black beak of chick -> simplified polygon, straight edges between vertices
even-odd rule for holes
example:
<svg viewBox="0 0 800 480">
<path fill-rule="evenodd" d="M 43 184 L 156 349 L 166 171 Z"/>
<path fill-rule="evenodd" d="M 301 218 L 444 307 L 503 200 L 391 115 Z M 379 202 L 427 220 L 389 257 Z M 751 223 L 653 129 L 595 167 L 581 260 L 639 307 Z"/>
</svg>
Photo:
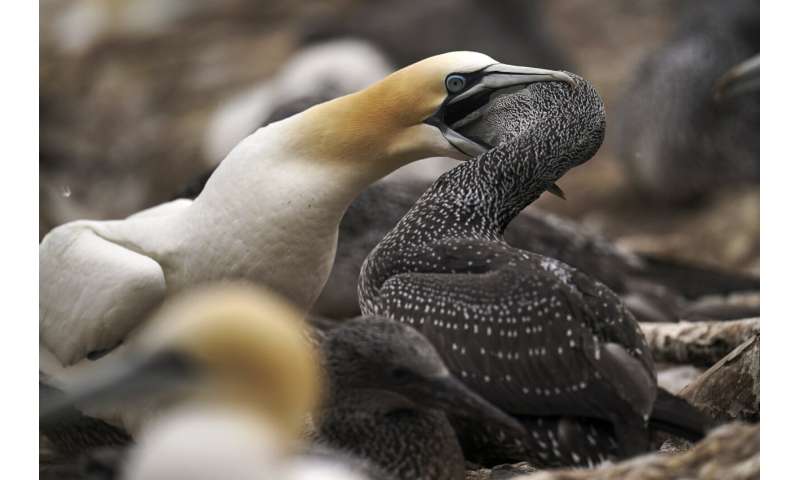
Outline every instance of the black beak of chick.
<svg viewBox="0 0 800 480">
<path fill-rule="evenodd" d="M 527 431 L 523 425 L 515 419 L 481 397 L 451 375 L 447 374 L 434 379 L 427 385 L 418 389 L 414 394 L 414 398 L 421 402 L 442 410 L 449 414 L 473 419 L 490 425 L 494 425 L 503 430 L 512 431 L 523 437 L 527 436 Z"/>
</svg>

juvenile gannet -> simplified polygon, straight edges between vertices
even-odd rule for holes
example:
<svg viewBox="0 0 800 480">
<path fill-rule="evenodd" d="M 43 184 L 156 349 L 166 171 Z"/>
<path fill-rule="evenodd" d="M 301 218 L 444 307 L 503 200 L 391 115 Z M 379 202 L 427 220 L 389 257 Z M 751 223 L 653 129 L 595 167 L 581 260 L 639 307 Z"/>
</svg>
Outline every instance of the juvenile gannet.
<svg viewBox="0 0 800 480">
<path fill-rule="evenodd" d="M 364 263 L 359 281 L 359 296 L 363 315 L 383 315 L 418 328 L 436 348 L 449 370 L 477 393 L 509 413 L 521 417 L 555 416 L 590 417 L 611 423 L 622 457 L 637 454 L 649 448 L 648 423 L 663 412 L 656 408 L 658 392 L 651 353 L 633 316 L 609 287 L 554 259 L 510 247 L 501 239 L 508 223 L 566 172 L 591 158 L 602 143 L 605 127 L 605 112 L 600 97 L 587 82 L 574 76 L 577 86 L 573 88 L 556 81 L 532 85 L 520 93 L 500 99 L 509 111 L 494 148 L 474 160 L 462 164 L 440 177 L 375 249 Z"/>
<path fill-rule="evenodd" d="M 48 382 L 67 383 L 67 371 L 92 362 L 125 341 L 127 335 L 169 294 L 196 284 L 226 279 L 244 279 L 271 287 L 305 311 L 312 305 L 328 277 L 336 248 L 339 221 L 350 202 L 364 187 L 402 165 L 418 159 L 440 155 L 466 160 L 486 150 L 486 146 L 458 132 L 470 124 L 481 120 L 481 108 L 497 90 L 548 80 L 573 81 L 562 72 L 500 64 L 486 55 L 472 52 L 453 52 L 432 57 L 402 69 L 359 92 L 329 101 L 258 130 L 238 144 L 226 157 L 195 201 L 179 200 L 143 211 L 119 221 L 74 221 L 52 230 L 40 243 L 40 368 Z"/>
<path fill-rule="evenodd" d="M 314 438 L 316 442 L 357 456 L 397 478 L 422 479 L 459 479 L 464 477 L 464 460 L 487 466 L 525 460 L 538 467 L 581 466 L 591 465 L 620 457 L 619 445 L 609 422 L 585 418 L 520 416 L 517 420 L 508 416 L 464 386 L 445 366 L 439 354 L 425 337 L 411 326 L 378 317 L 360 317 L 327 332 L 315 331 L 319 344 L 327 388 L 320 407 L 314 414 Z M 669 408 L 671 402 L 681 401 L 662 393 L 658 408 Z M 676 433 L 695 439 L 703 434 L 672 429 Z"/>
<path fill-rule="evenodd" d="M 633 74 L 630 86 L 620 100 L 618 125 L 614 138 L 626 175 L 645 196 L 664 202 L 686 202 L 730 185 L 756 185 L 760 177 L 760 100 L 758 74 L 760 42 L 760 4 L 758 0 L 713 0 L 701 2 L 687 2 L 677 21 L 676 31 L 664 44 L 645 58 Z"/>
<path fill-rule="evenodd" d="M 434 348 L 425 337 L 409 326 L 382 318 L 366 317 L 349 321 L 325 335 L 320 348 L 328 389 L 321 406 L 314 414 L 315 441 L 369 460 L 397 479 L 420 480 L 463 480 L 465 473 L 464 457 L 456 434 L 449 422 L 448 415 L 468 418 L 483 425 L 493 425 L 505 432 L 515 432 L 516 439 L 524 439 L 525 431 L 521 424 L 467 388 L 449 372 Z"/>
<path fill-rule="evenodd" d="M 708 295 L 759 290 L 759 278 L 751 276 L 634 252 L 624 249 L 599 233 L 591 231 L 576 221 L 536 208 L 529 207 L 510 223 L 503 236 L 511 246 L 557 259 L 602 282 L 620 296 L 639 321 L 675 321 L 686 316 L 688 308 L 694 307 L 696 298 Z M 341 220 L 337 255 L 329 279 L 312 310 L 315 314 L 334 319 L 351 318 L 360 314 L 357 295 L 357 284 L 360 268 L 372 249 L 390 232 L 428 187 L 430 183 L 417 181 L 400 181 L 387 177 L 367 187 L 353 202 Z M 758 316 L 757 309 L 738 309 L 731 315 Z"/>
<path fill-rule="evenodd" d="M 274 295 L 246 285 L 227 285 L 196 290 L 169 301 L 130 343 L 126 356 L 105 364 L 103 370 L 78 382 L 66 398 L 41 406 L 40 424 L 44 431 L 74 405 L 115 403 L 130 407 L 145 401 L 159 406 L 159 410 L 137 435 L 137 441 L 122 463 L 122 479 L 142 479 L 263 478 L 264 473 L 282 471 L 284 456 L 294 450 L 309 414 L 318 403 L 320 373 L 316 354 L 308 341 L 301 313 Z"/>
</svg>

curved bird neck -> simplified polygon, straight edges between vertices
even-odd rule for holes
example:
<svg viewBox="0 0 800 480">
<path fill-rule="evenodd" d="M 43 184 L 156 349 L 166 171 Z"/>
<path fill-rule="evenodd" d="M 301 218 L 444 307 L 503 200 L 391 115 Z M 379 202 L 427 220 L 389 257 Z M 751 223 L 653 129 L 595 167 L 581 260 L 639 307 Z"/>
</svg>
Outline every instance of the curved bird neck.
<svg viewBox="0 0 800 480">
<path fill-rule="evenodd" d="M 430 210 L 432 215 L 454 217 L 461 221 L 447 221 L 448 229 L 461 230 L 442 232 L 444 237 L 459 236 L 473 236 L 489 238 L 500 238 L 510 222 L 572 167 L 589 159 L 601 144 L 604 130 L 604 116 L 591 117 L 583 116 L 581 111 L 551 112 L 544 110 L 530 123 L 526 136 L 515 138 L 477 158 L 456 167 L 440 177 L 418 202 L 412 212 L 421 209 Z"/>
<path fill-rule="evenodd" d="M 196 202 L 204 207 L 229 212 L 250 209 L 261 212 L 277 204 L 288 205 L 306 215 L 318 216 L 323 225 L 337 225 L 344 212 L 355 197 L 368 185 L 406 163 L 415 159 L 392 151 L 391 141 L 397 134 L 385 110 L 370 110 L 370 95 L 363 91 L 318 105 L 298 114 L 260 129 L 239 143 L 223 161 L 211 177 Z"/>
<path fill-rule="evenodd" d="M 562 84 L 541 84 L 530 90 L 529 98 L 518 98 L 511 115 L 499 112 L 502 138 L 497 147 L 475 159 L 463 163 L 441 176 L 373 251 L 363 265 L 359 279 L 359 299 L 363 312 L 374 312 L 370 303 L 378 297 L 381 286 L 392 275 L 432 267 L 416 258 L 427 253 L 426 247 L 442 241 L 464 239 L 494 241 L 501 240 L 506 227 L 513 219 L 567 171 L 591 158 L 602 143 L 605 129 L 605 114 L 601 98 L 587 82 L 582 81 L 572 89 Z"/>
</svg>

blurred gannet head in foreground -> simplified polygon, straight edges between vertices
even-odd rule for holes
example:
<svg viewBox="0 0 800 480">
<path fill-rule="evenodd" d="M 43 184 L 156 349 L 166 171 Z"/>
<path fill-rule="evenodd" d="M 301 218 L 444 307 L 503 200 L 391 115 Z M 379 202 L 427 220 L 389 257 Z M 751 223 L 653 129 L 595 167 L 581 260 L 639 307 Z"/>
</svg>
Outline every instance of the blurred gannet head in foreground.
<svg viewBox="0 0 800 480">
<path fill-rule="evenodd" d="M 158 397 L 169 403 L 221 406 L 247 416 L 253 424 L 266 423 L 286 438 L 294 436 L 302 429 L 305 416 L 316 406 L 319 390 L 318 362 L 307 340 L 301 315 L 284 301 L 272 294 L 244 284 L 228 284 L 221 286 L 200 288 L 172 299 L 155 315 L 132 344 L 129 353 L 73 390 L 73 394 L 57 405 L 41 406 L 40 423 L 58 417 L 61 406 L 94 406 L 113 403 L 133 403 L 140 399 Z"/>
</svg>

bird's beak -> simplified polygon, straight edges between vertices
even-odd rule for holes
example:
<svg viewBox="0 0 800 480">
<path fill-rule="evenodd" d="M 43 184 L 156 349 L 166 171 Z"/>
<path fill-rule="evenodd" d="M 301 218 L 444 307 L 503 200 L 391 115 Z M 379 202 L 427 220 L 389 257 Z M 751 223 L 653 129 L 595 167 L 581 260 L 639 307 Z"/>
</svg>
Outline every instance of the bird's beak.
<svg viewBox="0 0 800 480">
<path fill-rule="evenodd" d="M 489 66 L 478 72 L 473 73 L 474 77 L 462 92 L 449 95 L 435 114 L 425 121 L 439 129 L 450 144 L 463 153 L 470 157 L 478 156 L 494 146 L 477 138 L 471 138 L 460 132 L 463 128 L 482 119 L 485 112 L 494 99 L 520 89 L 535 82 L 555 81 L 567 83 L 574 87 L 576 83 L 573 78 L 564 72 L 529 67 L 501 64 L 497 63 Z"/>
<path fill-rule="evenodd" d="M 164 352 L 141 359 L 131 356 L 119 359 L 102 370 L 83 380 L 62 395 L 45 399 L 40 403 L 40 425 L 55 424 L 76 408 L 100 408 L 133 402 L 152 395 L 173 391 L 192 384 L 200 371 L 187 357 L 171 352 Z"/>
<path fill-rule="evenodd" d="M 515 419 L 481 397 L 451 375 L 447 374 L 432 381 L 431 389 L 424 392 L 418 392 L 416 398 L 422 403 L 426 403 L 433 407 L 441 409 L 449 414 L 469 418 L 490 425 L 495 425 L 503 429 L 515 432 L 523 437 L 527 436 L 527 430 Z"/>
<path fill-rule="evenodd" d="M 721 102 L 741 94 L 757 91 L 760 89 L 760 55 L 756 55 L 734 66 L 719 78 L 716 82 L 713 89 L 713 97 L 716 102 Z"/>
</svg>

